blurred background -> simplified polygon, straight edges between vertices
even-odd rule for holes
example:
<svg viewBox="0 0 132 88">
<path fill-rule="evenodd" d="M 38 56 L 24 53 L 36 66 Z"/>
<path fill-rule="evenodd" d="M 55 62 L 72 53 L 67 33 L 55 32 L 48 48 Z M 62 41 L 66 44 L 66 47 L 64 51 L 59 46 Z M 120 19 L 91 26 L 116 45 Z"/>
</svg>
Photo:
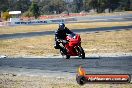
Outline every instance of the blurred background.
<svg viewBox="0 0 132 88">
<path fill-rule="evenodd" d="M 132 9 L 132 0 L 0 0 L 0 21 L 7 20 L 12 16 L 17 16 L 15 15 L 10 15 L 9 12 L 12 11 L 21 11 L 21 14 L 19 16 L 23 18 L 26 17 L 36 19 L 40 17 L 41 15 L 41 19 L 53 18 L 53 16 L 48 17 L 44 15 L 57 15 L 64 14 L 60 16 L 64 16 L 79 15 L 84 15 L 92 13 L 109 13 L 116 12 L 127 11 L 131 11 Z"/>
</svg>

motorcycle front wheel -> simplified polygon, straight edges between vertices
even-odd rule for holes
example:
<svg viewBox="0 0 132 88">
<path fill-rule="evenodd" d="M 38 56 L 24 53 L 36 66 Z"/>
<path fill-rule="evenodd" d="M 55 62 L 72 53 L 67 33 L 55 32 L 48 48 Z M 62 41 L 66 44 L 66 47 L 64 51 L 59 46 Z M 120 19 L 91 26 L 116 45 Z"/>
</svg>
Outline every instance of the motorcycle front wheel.
<svg viewBox="0 0 132 88">
<path fill-rule="evenodd" d="M 79 57 L 82 57 L 80 58 L 85 59 L 85 53 L 82 47 L 80 46 L 78 47 L 79 51 Z"/>
</svg>

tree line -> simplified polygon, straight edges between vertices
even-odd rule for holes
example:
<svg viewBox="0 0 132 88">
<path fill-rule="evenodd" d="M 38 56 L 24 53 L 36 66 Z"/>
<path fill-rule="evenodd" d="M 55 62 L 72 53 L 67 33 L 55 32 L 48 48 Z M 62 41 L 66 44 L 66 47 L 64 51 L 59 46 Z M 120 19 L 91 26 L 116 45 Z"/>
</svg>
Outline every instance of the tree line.
<svg viewBox="0 0 132 88">
<path fill-rule="evenodd" d="M 109 12 L 118 11 L 128 11 L 132 10 L 132 0 L 72 0 L 74 1 L 69 3 L 62 0 L 41 0 L 41 2 L 36 0 L 32 1 L 28 0 L 0 0 L 0 12 L 13 11 L 22 11 L 23 15 L 30 16 L 35 16 L 36 18 L 40 15 L 51 14 L 59 14 L 63 12 L 67 12 L 67 13 L 71 12 L 74 13 L 78 13 L 82 11 L 84 11 L 89 12 L 91 9 L 98 13 L 100 13 L 105 12 L 106 8 Z"/>
<path fill-rule="evenodd" d="M 107 10 L 108 8 L 109 12 L 118 11 L 128 11 L 132 10 L 132 0 L 83 0 L 83 2 L 80 0 L 80 1 L 82 4 L 82 8 L 80 8 L 85 10 L 86 11 L 90 11 L 88 10 L 93 9 L 97 12 L 100 13 L 105 12 L 106 8 Z M 73 1 L 77 1 L 79 0 L 75 0 Z M 79 6 L 80 5 L 76 6 L 79 7 Z M 80 11 L 79 9 L 78 13 Z"/>
</svg>

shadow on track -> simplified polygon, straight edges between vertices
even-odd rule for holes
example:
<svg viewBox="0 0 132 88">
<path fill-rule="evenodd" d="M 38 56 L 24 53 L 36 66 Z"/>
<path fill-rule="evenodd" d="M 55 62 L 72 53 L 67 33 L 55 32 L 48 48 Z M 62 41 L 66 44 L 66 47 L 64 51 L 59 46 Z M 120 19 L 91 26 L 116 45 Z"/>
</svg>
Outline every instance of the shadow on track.
<svg viewBox="0 0 132 88">
<path fill-rule="evenodd" d="M 90 59 L 101 59 L 101 57 L 86 57 L 83 59 L 82 59 L 78 57 L 72 57 L 68 60 L 73 59 L 77 59 L 81 60 Z M 63 59 L 63 58 L 62 57 L 62 59 Z"/>
</svg>

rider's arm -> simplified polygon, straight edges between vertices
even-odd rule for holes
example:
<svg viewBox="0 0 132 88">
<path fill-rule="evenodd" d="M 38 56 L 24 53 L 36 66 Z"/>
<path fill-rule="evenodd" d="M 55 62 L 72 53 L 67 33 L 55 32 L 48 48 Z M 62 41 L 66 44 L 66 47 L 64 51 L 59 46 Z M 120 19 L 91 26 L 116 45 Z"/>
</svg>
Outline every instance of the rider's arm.
<svg viewBox="0 0 132 88">
<path fill-rule="evenodd" d="M 56 41 L 59 37 L 58 36 L 58 31 L 55 31 L 55 39 Z"/>
<path fill-rule="evenodd" d="M 58 31 L 59 30 L 55 31 L 55 41 L 61 42 L 59 41 L 62 39 L 60 39 Z"/>
<path fill-rule="evenodd" d="M 73 32 L 66 27 L 65 28 L 67 34 L 72 34 Z"/>
</svg>

